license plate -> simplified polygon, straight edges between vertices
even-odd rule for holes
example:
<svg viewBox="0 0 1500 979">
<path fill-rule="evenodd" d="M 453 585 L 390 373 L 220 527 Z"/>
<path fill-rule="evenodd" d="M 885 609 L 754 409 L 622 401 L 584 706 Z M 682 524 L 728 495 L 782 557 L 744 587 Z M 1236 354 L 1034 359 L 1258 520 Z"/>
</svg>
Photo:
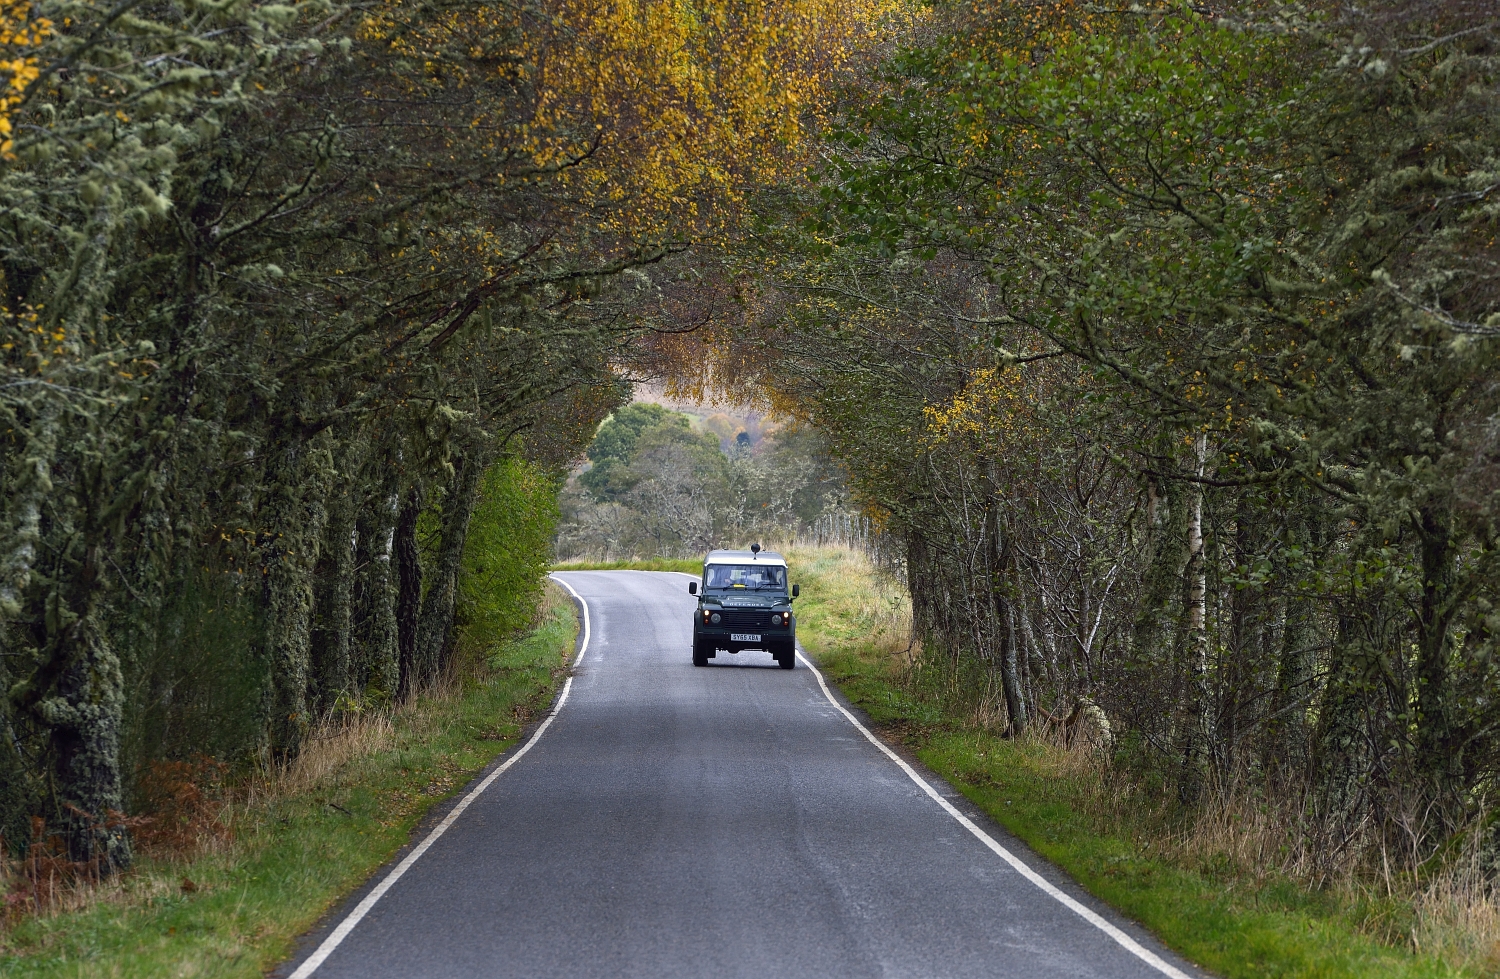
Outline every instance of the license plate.
<svg viewBox="0 0 1500 979">
<path fill-rule="evenodd" d="M 757 642 L 761 641 L 761 634 L 731 633 L 731 641 L 742 642 Z"/>
</svg>

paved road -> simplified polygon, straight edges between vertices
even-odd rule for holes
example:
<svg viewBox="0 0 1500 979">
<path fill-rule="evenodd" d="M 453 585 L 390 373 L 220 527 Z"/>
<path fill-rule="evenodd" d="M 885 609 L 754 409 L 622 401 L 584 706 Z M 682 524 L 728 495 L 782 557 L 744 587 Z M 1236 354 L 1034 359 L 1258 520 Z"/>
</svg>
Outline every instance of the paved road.
<svg viewBox="0 0 1500 979">
<path fill-rule="evenodd" d="M 318 979 L 537 977 L 746 977 L 750 979 L 872 977 L 1161 978 L 1165 973 L 1030 881 L 968 830 L 867 739 L 827 697 L 804 662 L 788 673 L 763 654 L 722 655 L 706 670 L 690 665 L 690 598 L 683 575 L 634 572 L 579 572 L 562 575 L 590 607 L 592 635 L 563 707 L 526 753 L 491 783 L 378 900 L 311 974 Z M 1053 882 L 1184 974 L 1199 974 L 1097 905 L 986 821 L 973 821 Z M 361 899 L 356 894 L 279 974 L 291 974 Z M 950 788 L 932 782 L 962 812 L 973 812 Z"/>
</svg>

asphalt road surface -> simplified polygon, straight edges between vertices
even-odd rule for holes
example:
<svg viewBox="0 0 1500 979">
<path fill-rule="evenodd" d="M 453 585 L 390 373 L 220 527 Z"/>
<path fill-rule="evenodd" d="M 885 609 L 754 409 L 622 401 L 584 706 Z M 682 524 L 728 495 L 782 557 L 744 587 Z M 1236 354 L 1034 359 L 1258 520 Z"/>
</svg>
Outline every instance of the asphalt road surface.
<svg viewBox="0 0 1500 979">
<path fill-rule="evenodd" d="M 587 603 L 591 633 L 563 702 L 534 739 L 513 750 L 506 766 L 443 823 L 445 830 L 392 864 L 332 914 L 278 974 L 321 979 L 539 977 L 746 977 L 750 979 L 872 977 L 1112 977 L 1196 976 L 1201 974 L 1101 906 L 983 817 L 947 786 L 885 754 L 828 695 L 804 660 L 787 672 L 762 653 L 721 654 L 707 669 L 691 666 L 691 599 L 682 574 L 577 571 L 558 576 Z"/>
</svg>

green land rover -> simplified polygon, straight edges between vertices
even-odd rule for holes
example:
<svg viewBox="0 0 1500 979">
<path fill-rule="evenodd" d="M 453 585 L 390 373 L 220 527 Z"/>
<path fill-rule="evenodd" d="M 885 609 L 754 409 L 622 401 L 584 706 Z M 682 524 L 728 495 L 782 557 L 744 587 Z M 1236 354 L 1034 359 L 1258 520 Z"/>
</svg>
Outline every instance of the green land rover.
<svg viewBox="0 0 1500 979">
<path fill-rule="evenodd" d="M 800 593 L 795 584 L 788 589 L 786 560 L 779 554 L 764 551 L 756 543 L 749 551 L 713 550 L 705 558 L 702 581 L 689 583 L 689 592 L 700 597 L 693 621 L 693 665 L 704 666 L 720 651 L 735 653 L 749 649 L 768 651 L 783 670 L 795 668 L 795 621 L 790 602 Z"/>
</svg>

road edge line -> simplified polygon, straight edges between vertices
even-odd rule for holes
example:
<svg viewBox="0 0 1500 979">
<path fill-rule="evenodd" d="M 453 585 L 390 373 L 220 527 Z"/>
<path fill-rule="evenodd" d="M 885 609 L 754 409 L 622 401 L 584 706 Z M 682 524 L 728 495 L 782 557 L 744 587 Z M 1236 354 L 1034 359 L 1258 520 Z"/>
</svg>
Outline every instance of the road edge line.
<svg viewBox="0 0 1500 979">
<path fill-rule="evenodd" d="M 582 627 L 582 635 L 577 656 L 572 664 L 574 668 L 581 665 L 591 637 L 590 613 L 586 602 L 578 592 L 568 583 L 564 579 L 557 577 L 558 572 L 549 572 L 547 578 L 562 586 L 577 601 L 581 611 Z"/>
<path fill-rule="evenodd" d="M 834 697 L 822 673 L 812 661 L 799 649 L 797 655 L 814 675 L 827 700 L 873 745 L 898 766 L 915 783 L 953 818 L 988 848 L 1034 885 L 1098 929 L 1146 964 L 1172 979 L 1193 979 L 1189 975 L 1164 960 L 1097 913 L 1070 896 L 1035 871 L 956 808 L 913 769 L 911 765 L 869 731 L 859 720 Z"/>
<path fill-rule="evenodd" d="M 551 712 L 526 742 L 464 797 L 428 834 L 340 923 L 318 947 L 286 979 L 308 979 L 338 947 L 383 896 L 452 825 L 477 797 L 530 750 L 552 724 L 568 698 L 573 677 L 569 675 Z M 580 663 L 587 648 L 590 636 L 588 606 L 573 588 L 559 579 L 555 579 L 578 601 L 583 612 L 583 632 L 578 655 L 573 664 L 575 668 Z"/>
</svg>

